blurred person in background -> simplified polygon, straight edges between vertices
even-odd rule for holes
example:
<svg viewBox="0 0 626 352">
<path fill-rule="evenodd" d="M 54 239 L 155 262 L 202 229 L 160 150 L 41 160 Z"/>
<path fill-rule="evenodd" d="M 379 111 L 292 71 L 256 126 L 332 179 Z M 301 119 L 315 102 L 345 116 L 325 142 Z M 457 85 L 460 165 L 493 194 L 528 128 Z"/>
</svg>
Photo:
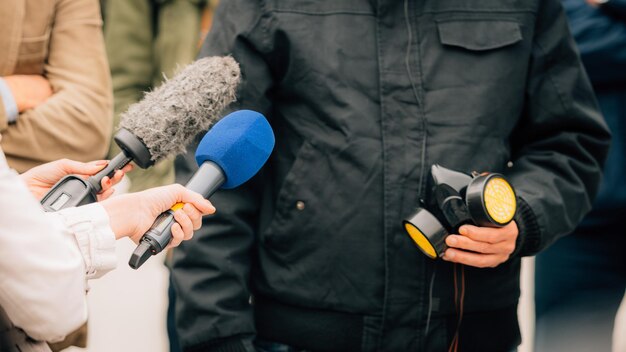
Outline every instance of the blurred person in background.
<svg viewBox="0 0 626 352">
<path fill-rule="evenodd" d="M 105 178 L 102 182 L 103 190 L 98 197 L 100 202 L 75 208 L 67 208 L 55 213 L 45 213 L 38 201 L 59 179 L 69 174 L 93 175 L 107 165 L 106 161 L 83 163 L 65 159 L 38 166 L 20 175 L 9 168 L 0 148 L 0 271 L 0 350 L 4 352 L 25 352 L 59 350 L 66 347 L 65 337 L 85 323 L 87 317 L 86 292 L 88 286 L 85 280 L 98 278 L 114 268 L 117 262 L 115 251 L 115 240 L 126 236 L 137 242 L 159 214 L 178 202 L 186 202 L 185 206 L 175 213 L 176 224 L 172 228 L 173 239 L 170 245 L 175 247 L 184 239 L 189 239 L 201 223 L 202 215 L 214 212 L 212 205 L 199 194 L 189 191 L 177 184 L 107 199 L 114 191 L 110 187 L 121 179 L 123 171 L 118 171 L 112 179 Z"/>
<path fill-rule="evenodd" d="M 1 145 L 10 166 L 19 172 L 23 172 L 39 164 L 58 159 L 67 158 L 84 161 L 104 158 L 108 149 L 112 126 L 112 104 L 111 85 L 101 28 L 100 8 L 97 0 L 13 0 L 0 2 L 0 77 L 0 132 L 3 136 Z"/>
<path fill-rule="evenodd" d="M 114 124 L 118 125 L 120 115 L 127 110 L 128 106 L 141 100 L 145 92 L 159 86 L 165 78 L 173 76 L 177 70 L 192 62 L 196 57 L 202 40 L 210 28 L 212 10 L 216 1 L 202 0 L 107 0 L 105 4 L 105 24 L 104 31 L 106 47 L 111 73 L 114 96 Z M 169 158 L 146 170 L 139 169 L 128 175 L 131 182 L 129 191 L 136 191 L 160 185 L 172 183 L 174 179 L 174 171 L 173 158 Z M 116 155 L 120 150 L 116 143 L 111 143 L 110 157 Z"/>
<path fill-rule="evenodd" d="M 112 126 L 112 103 L 111 84 L 104 45 L 99 4 L 98 0 L 14 0 L 0 2 L 0 78 L 0 132 L 4 136 L 0 143 L 9 165 L 20 173 L 35 166 L 49 161 L 66 158 L 84 161 L 104 158 L 108 149 Z M 86 342 L 86 326 L 67 338 L 75 345 L 84 346 Z"/>
<path fill-rule="evenodd" d="M 563 0 L 570 27 L 579 49 L 581 57 L 594 88 L 601 110 L 613 136 L 610 150 L 604 169 L 604 177 L 592 210 L 572 234 L 562 238 L 536 258 L 535 294 L 536 312 L 536 352 L 582 351 L 611 351 L 613 328 L 617 311 L 626 289 L 626 232 L 623 219 L 626 215 L 626 0 Z"/>
<path fill-rule="evenodd" d="M 217 4 L 218 0 L 108 0 L 104 2 L 105 28 L 105 40 L 112 78 L 114 95 L 115 124 L 119 123 L 119 117 L 130 105 L 139 101 L 145 92 L 161 84 L 166 77 L 171 77 L 175 72 L 195 59 L 204 38 L 211 28 L 213 12 Z M 130 191 L 137 191 L 173 182 L 175 178 L 174 159 L 169 157 L 147 170 L 138 169 L 128 175 L 130 182 Z M 177 336 L 174 325 L 174 308 L 175 298 L 171 284 L 168 291 L 169 301 L 167 327 L 171 352 L 179 351 Z M 176 182 L 183 184 L 190 178 L 191 172 L 184 161 L 186 157 L 193 161 L 194 152 L 177 157 Z M 109 155 L 114 157 L 119 151 L 118 145 L 112 142 Z M 169 251 L 166 261 L 172 256 Z"/>
</svg>

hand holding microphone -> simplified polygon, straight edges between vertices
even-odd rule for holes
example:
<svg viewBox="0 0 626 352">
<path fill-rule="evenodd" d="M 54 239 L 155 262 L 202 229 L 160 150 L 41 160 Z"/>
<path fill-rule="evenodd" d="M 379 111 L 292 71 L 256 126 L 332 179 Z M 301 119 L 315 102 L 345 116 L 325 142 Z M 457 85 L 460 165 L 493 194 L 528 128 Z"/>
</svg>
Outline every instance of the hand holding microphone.
<svg viewBox="0 0 626 352">
<path fill-rule="evenodd" d="M 97 195 L 101 190 L 101 180 L 106 177 L 113 177 L 116 172 L 132 161 L 142 168 L 146 168 L 165 157 L 185 151 L 185 146 L 190 143 L 198 132 L 207 130 L 211 124 L 219 120 L 219 113 L 235 99 L 235 92 L 240 79 L 240 71 L 237 63 L 231 57 L 208 57 L 196 61 L 185 68 L 177 75 L 146 95 L 143 100 L 133 105 L 121 116 L 120 129 L 115 135 L 114 140 L 122 150 L 103 170 L 86 180 L 76 175 L 70 175 L 61 180 L 44 197 L 41 202 L 46 211 L 57 211 L 64 208 L 91 203 L 97 201 Z"/>
<path fill-rule="evenodd" d="M 110 198 L 100 203 L 109 215 L 111 228 L 118 239 L 126 236 L 138 243 L 143 234 L 148 230 L 158 215 L 170 208 L 172 204 L 180 202 L 185 203 L 184 207 L 173 214 L 175 222 L 172 227 L 172 238 L 171 246 L 175 247 L 183 240 L 191 239 L 194 230 L 200 229 L 202 216 L 214 213 L 215 209 L 212 204 L 201 195 L 177 184 L 154 188 L 140 192 L 126 194 Z"/>
<path fill-rule="evenodd" d="M 199 168 L 185 187 L 196 192 L 207 198 L 220 188 L 227 189 L 235 188 L 245 182 L 257 173 L 267 160 L 274 147 L 274 137 L 271 127 L 265 118 L 259 113 L 247 110 L 242 110 L 230 114 L 218 122 L 203 138 L 198 147 L 195 155 Z M 173 227 L 176 211 L 187 206 L 182 203 L 177 203 L 169 210 L 160 215 L 149 230 L 144 234 L 129 261 L 130 267 L 137 269 L 152 256 L 162 251 L 169 244 L 173 234 Z"/>
<path fill-rule="evenodd" d="M 203 215 L 215 213 L 215 209 L 210 202 L 197 193 L 177 184 L 150 189 L 142 192 L 131 193 L 108 199 L 114 189 L 110 187 L 120 181 L 123 174 L 131 169 L 131 165 L 127 165 L 122 170 L 118 170 L 113 178 L 109 179 L 105 177 L 102 182 L 103 190 L 98 196 L 101 205 L 109 216 L 109 224 L 117 239 L 127 236 L 137 243 L 141 237 L 148 229 L 158 215 L 171 207 L 175 203 L 182 202 L 186 205 L 174 213 L 175 223 L 172 228 L 172 239 L 170 246 L 174 247 L 193 236 L 193 231 L 199 229 Z M 103 160 L 86 163 L 66 159 L 62 159 L 35 167 L 20 175 L 29 190 L 36 198 L 40 198 L 46 192 L 60 179 L 69 174 L 75 174 L 85 179 L 99 171 L 107 165 L 109 161 Z"/>
<path fill-rule="evenodd" d="M 99 172 L 110 163 L 106 160 L 99 160 L 86 163 L 67 159 L 62 159 L 43 164 L 32 168 L 19 176 L 27 186 L 30 192 L 39 200 L 60 180 L 69 175 L 80 177 L 85 180 Z M 98 201 L 104 200 L 112 194 L 114 190 L 112 186 L 118 183 L 126 172 L 133 170 L 130 164 L 117 171 L 112 177 L 105 176 L 101 181 L 101 192 L 97 194 Z"/>
</svg>

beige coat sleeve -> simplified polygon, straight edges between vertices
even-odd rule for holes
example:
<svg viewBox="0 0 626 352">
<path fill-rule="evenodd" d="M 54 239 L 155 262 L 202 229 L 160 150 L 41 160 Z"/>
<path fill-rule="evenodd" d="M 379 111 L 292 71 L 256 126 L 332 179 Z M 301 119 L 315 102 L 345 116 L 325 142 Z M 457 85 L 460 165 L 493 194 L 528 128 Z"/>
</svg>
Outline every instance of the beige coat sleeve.
<svg viewBox="0 0 626 352">
<path fill-rule="evenodd" d="M 3 136 L 1 145 L 11 166 L 20 172 L 42 163 L 62 158 L 67 158 L 84 161 L 103 158 L 107 153 L 112 127 L 112 100 L 111 85 L 103 38 L 99 5 L 97 0 L 59 0 L 56 5 L 55 16 L 51 32 L 49 52 L 43 73 L 51 84 L 54 94 L 44 104 L 22 113 L 15 124 L 8 125 L 7 130 L 0 131 Z"/>
</svg>

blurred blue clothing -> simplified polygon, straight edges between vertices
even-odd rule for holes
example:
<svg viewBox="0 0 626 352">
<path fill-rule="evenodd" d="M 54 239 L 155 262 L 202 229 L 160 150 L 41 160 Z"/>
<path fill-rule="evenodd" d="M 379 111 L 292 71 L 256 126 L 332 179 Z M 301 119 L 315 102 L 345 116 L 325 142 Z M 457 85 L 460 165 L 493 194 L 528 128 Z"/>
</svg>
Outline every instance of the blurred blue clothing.
<svg viewBox="0 0 626 352">
<path fill-rule="evenodd" d="M 611 347 L 615 316 L 623 297 L 626 286 L 626 260 L 623 255 L 626 244 L 626 237 L 623 229 L 610 227 L 599 227 L 593 232 L 577 232 L 561 239 L 538 256 L 536 260 L 535 291 L 536 327 L 534 352 L 570 352 L 611 351 Z"/>
<path fill-rule="evenodd" d="M 616 88 L 608 89 L 596 88 L 596 96 L 608 126 L 612 134 L 612 142 L 604 168 L 604 177 L 592 210 L 579 226 L 579 230 L 585 232 L 598 226 L 611 226 L 615 228 L 621 228 L 626 214 L 626 80 L 623 81 L 621 90 Z M 626 36 L 623 46 L 626 52 Z"/>
<path fill-rule="evenodd" d="M 0 76 L 0 102 L 0 106 L 3 105 L 6 114 L 7 122 L 12 123 L 16 121 L 19 115 L 18 107 L 10 89 L 3 78 Z"/>
<path fill-rule="evenodd" d="M 611 8 L 589 6 L 584 0 L 563 0 L 562 3 L 568 17 L 570 29 L 579 49 L 583 63 L 592 82 L 596 86 L 612 86 L 619 90 L 625 90 L 626 76 L 626 17 L 620 17 L 614 9 L 616 8 L 626 12 L 626 0 L 610 0 Z"/>
<path fill-rule="evenodd" d="M 612 134 L 612 143 L 604 168 L 604 177 L 592 211 L 587 216 L 573 234 L 562 238 L 551 247 L 537 256 L 535 282 L 536 322 L 535 351 L 610 351 L 615 316 L 626 287 L 626 231 L 621 221 L 626 214 L 626 0 L 611 0 L 600 7 L 592 7 L 583 0 L 563 0 L 571 31 L 578 45 L 581 57 L 594 88 L 603 115 Z"/>
<path fill-rule="evenodd" d="M 602 224 L 606 225 L 618 223 L 626 208 L 626 59 L 626 0 L 610 0 L 607 4 L 600 7 L 592 7 L 582 0 L 563 0 L 563 5 L 567 15 L 573 36 L 578 45 L 582 60 L 593 85 L 603 114 L 613 136 L 610 152 L 605 164 L 603 183 L 594 205 L 594 209 L 587 217 L 581 226 L 585 228 Z"/>
</svg>

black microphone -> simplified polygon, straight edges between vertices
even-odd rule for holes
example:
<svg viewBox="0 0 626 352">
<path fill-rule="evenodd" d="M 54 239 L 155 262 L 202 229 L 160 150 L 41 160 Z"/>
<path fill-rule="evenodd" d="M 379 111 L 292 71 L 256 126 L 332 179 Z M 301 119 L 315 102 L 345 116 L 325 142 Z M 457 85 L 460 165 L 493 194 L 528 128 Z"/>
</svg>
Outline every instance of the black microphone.
<svg viewBox="0 0 626 352">
<path fill-rule="evenodd" d="M 245 182 L 257 173 L 267 160 L 273 149 L 275 140 L 271 127 L 262 114 L 248 110 L 242 110 L 230 114 L 221 120 L 204 136 L 197 149 L 195 155 L 199 168 L 185 187 L 200 194 L 207 198 L 220 188 L 227 189 L 235 188 Z M 183 207 L 184 203 L 178 203 L 158 217 L 152 226 L 142 237 L 139 244 L 131 256 L 129 264 L 133 269 L 137 269 L 150 257 L 162 251 L 172 239 L 171 228 L 174 223 L 174 212 Z"/>
<path fill-rule="evenodd" d="M 120 128 L 113 139 L 123 150 L 110 161 L 104 169 L 86 180 L 76 175 L 69 175 L 59 181 L 42 199 L 41 203 L 45 211 L 56 211 L 66 208 L 95 202 L 98 193 L 102 190 L 101 181 L 106 176 L 112 177 L 114 173 L 132 161 L 142 168 L 147 168 L 167 156 L 184 152 L 186 147 L 198 132 L 205 131 L 220 118 L 219 113 L 235 99 L 237 86 L 240 80 L 240 71 L 238 65 L 232 57 L 208 57 L 196 61 L 186 67 L 178 74 L 151 92 L 146 93 L 143 100 L 131 106 L 121 117 Z"/>
</svg>

